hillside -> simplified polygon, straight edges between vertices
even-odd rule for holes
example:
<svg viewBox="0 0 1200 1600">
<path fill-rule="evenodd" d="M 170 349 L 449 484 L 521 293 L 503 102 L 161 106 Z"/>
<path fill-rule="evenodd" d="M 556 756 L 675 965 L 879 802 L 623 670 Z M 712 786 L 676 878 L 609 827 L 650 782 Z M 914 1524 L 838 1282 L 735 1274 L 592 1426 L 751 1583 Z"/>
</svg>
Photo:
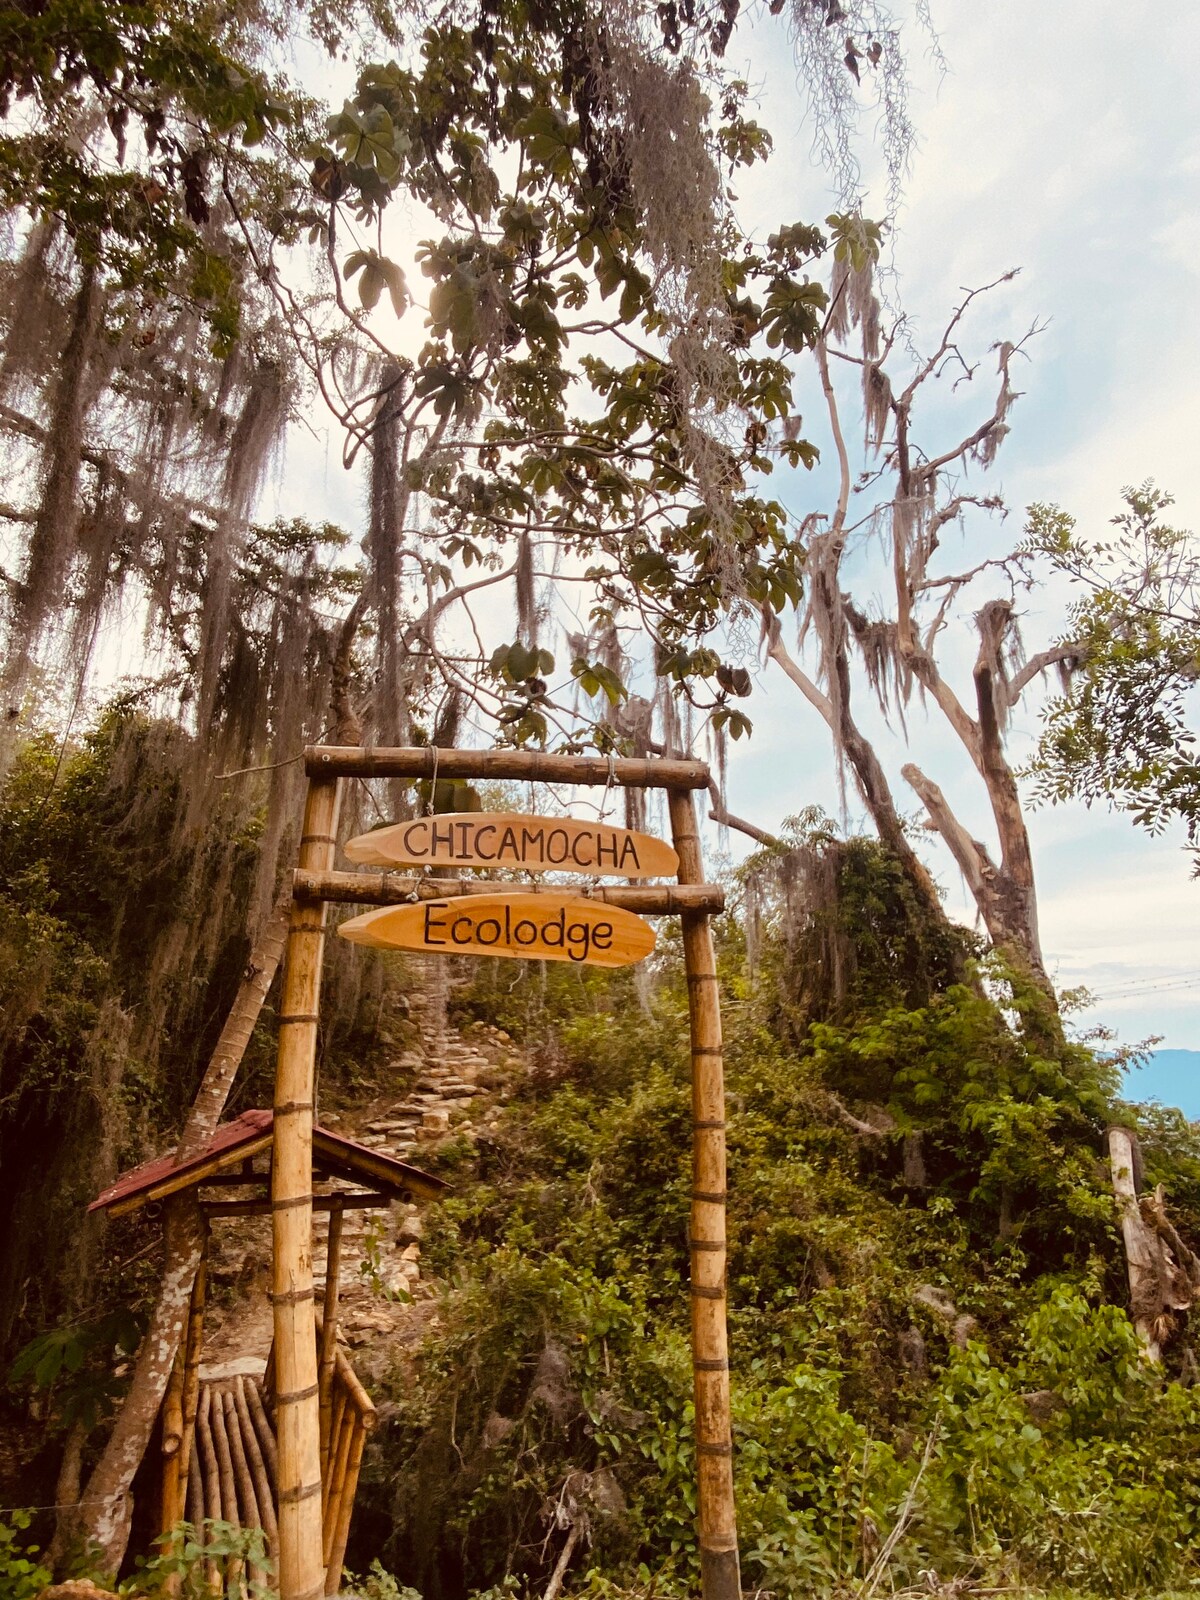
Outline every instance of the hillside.
<svg viewBox="0 0 1200 1600">
<path fill-rule="evenodd" d="M 1123 1104 L 1117 1067 L 1065 1038 L 1045 995 L 922 908 L 882 846 L 823 832 L 767 854 L 728 886 L 732 910 L 716 923 L 728 1077 L 730 1324 L 736 1481 L 744 1584 L 760 1597 L 1061 1589 L 1080 1594 L 1152 1593 L 1196 1582 L 1200 1402 L 1189 1308 L 1200 1230 L 1200 1137 L 1178 1112 Z M 697 1568 L 687 1275 L 691 1129 L 686 988 L 676 928 L 665 923 L 652 962 L 620 971 L 479 959 L 430 967 L 330 941 L 321 1040 L 320 1117 L 383 1151 L 418 1161 L 451 1184 L 441 1202 L 350 1230 L 345 1336 L 379 1412 L 366 1455 L 347 1561 L 376 1600 L 407 1584 L 425 1600 L 542 1596 L 681 1600 L 695 1592 Z M 0 1150 L 22 1177 L 3 1238 L 11 1381 L 3 1396 L 2 1504 L 47 1507 L 73 1449 L 77 1471 L 96 1459 L 157 1279 L 154 1232 L 132 1218 L 97 1231 L 82 1209 L 116 1170 L 170 1145 L 245 962 L 241 917 L 253 889 L 253 831 L 218 813 L 196 856 L 122 848 L 122 827 L 147 828 L 127 786 L 170 809 L 175 748 L 145 725 L 106 724 L 56 772 L 53 747 L 34 745 L 7 781 L 0 844 L 18 862 L 0 899 L 7 1006 Z M 1148 1362 L 1137 1337 L 1104 1137 L 1115 1121 L 1139 1135 L 1146 1216 L 1160 1216 L 1174 1276 L 1152 1332 L 1164 1359 Z M 259 1220 L 217 1224 L 210 1372 L 263 1363 L 269 1339 L 266 1230 Z M 183 893 L 199 896 L 215 869 L 226 874 L 226 917 L 182 981 L 170 947 Z M 273 1001 L 256 1028 L 229 1110 L 270 1103 Z M 53 1518 L 36 1509 L 26 1536 L 49 1540 Z"/>
</svg>

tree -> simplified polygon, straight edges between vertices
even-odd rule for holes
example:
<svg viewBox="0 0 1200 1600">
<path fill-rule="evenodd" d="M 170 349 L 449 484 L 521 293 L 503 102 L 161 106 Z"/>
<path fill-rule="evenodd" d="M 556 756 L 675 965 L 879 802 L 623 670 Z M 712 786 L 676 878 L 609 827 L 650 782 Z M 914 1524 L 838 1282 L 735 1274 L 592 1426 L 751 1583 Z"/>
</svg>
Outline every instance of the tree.
<svg viewBox="0 0 1200 1600">
<path fill-rule="evenodd" d="M 1008 413 L 1017 397 L 1009 374 L 1025 341 L 993 345 L 999 371 L 992 398 L 975 424 L 933 449 L 918 444 L 914 413 L 936 382 L 953 373 L 956 386 L 976 382 L 980 364 L 969 364 L 960 344 L 962 321 L 983 290 L 967 293 L 930 354 L 913 356 L 900 377 L 907 335 L 902 320 L 884 332 L 867 275 L 869 264 L 844 263 L 817 349 L 822 389 L 838 464 L 839 488 L 833 510 L 803 519 L 807 595 L 800 616 L 800 641 L 816 651 L 811 668 L 792 652 L 776 619 L 763 615 L 768 654 L 823 719 L 883 842 L 902 864 L 927 908 L 937 907 L 937 892 L 913 845 L 874 742 L 863 732 L 854 710 L 856 667 L 880 711 L 902 724 L 915 698 L 933 706 L 959 741 L 982 785 L 996 829 L 998 855 L 963 826 L 938 784 L 912 761 L 902 774 L 925 808 L 927 826 L 939 835 L 963 876 L 993 944 L 1051 995 L 1040 946 L 1033 860 L 1016 779 L 1004 745 L 1009 718 L 1026 687 L 1050 666 L 1072 662 L 1076 647 L 1063 641 L 1024 659 L 1016 598 L 1029 577 L 1019 553 L 1009 552 L 945 570 L 940 556 L 947 534 L 970 514 L 1002 512 L 1000 497 L 971 487 L 968 474 L 988 467 L 1008 432 Z M 977 643 L 968 699 L 961 698 L 944 663 L 949 622 L 970 592 Z M 856 477 L 842 419 L 844 402 L 831 375 L 835 361 L 861 375 L 867 467 Z M 847 562 L 870 537 L 881 540 L 885 561 L 848 584 Z M 856 325 L 861 348 L 851 352 L 844 340 Z"/>
<path fill-rule="evenodd" d="M 738 6 L 681 9 L 508 2 L 446 11 L 405 61 L 363 68 L 355 98 L 323 128 L 320 107 L 286 88 L 269 53 L 285 22 L 263 5 L 217 14 L 115 6 L 79 37 L 53 7 L 24 42 L 8 40 L 13 93 L 31 102 L 36 136 L 6 151 L 21 248 L 9 268 L 0 418 L 13 471 L 17 567 L 6 575 L 11 721 L 37 673 L 63 667 L 78 707 L 102 625 L 119 599 L 143 609 L 161 668 L 153 685 L 197 739 L 179 826 L 195 838 L 215 768 L 269 769 L 269 827 L 259 861 L 258 914 L 270 904 L 296 747 L 324 727 L 327 702 L 344 737 L 452 739 L 461 704 L 497 721 L 509 741 L 626 744 L 640 736 L 629 717 L 617 612 L 662 621 L 669 683 L 737 733 L 745 675 L 699 642 L 725 618 L 799 598 L 798 562 L 779 506 L 758 493 L 770 423 L 792 416 L 790 360 L 812 347 L 826 293 L 808 270 L 830 248 L 859 249 L 871 230 L 848 210 L 819 228 L 793 223 L 752 249 L 735 225 L 729 175 L 770 148 L 767 134 L 743 113 L 747 89 L 719 65 Z M 259 481 L 309 381 L 347 428 L 347 457 L 369 453 L 370 511 L 361 573 L 345 562 L 341 531 L 296 523 L 260 528 L 250 520 Z M 384 215 L 400 195 L 447 231 L 420 246 L 430 338 L 416 355 L 398 354 L 373 313 L 404 315 L 411 302 L 408 275 L 385 250 Z M 560 686 L 540 629 L 538 579 L 549 573 L 582 587 L 591 626 Z M 500 583 L 516 591 L 519 634 L 497 650 L 447 645 L 444 624 Z M 864 33 L 837 67 L 856 78 L 902 58 Z M 107 1511 L 128 1472 L 133 1416 L 117 1434 L 102 1497 Z M 794 26 L 828 57 L 836 19 L 796 4 Z M 312 6 L 301 19 L 327 45 L 357 12 Z M 792 426 L 775 449 L 794 463 L 814 456 Z M 163 1369 L 164 1346 L 138 1395 L 140 1419 Z M 101 1531 L 110 1558 L 120 1553 L 119 1517 Z M 170 1281 L 176 1303 L 186 1290 L 186 1248 Z M 577 687 L 601 711 L 580 717 L 570 700 Z M 355 651 L 357 633 L 371 626 L 374 660 Z M 856 7 L 864 28 L 882 11 Z"/>
<path fill-rule="evenodd" d="M 55 11 L 12 59 L 12 84 L 35 107 L 38 137 L 18 154 L 38 181 L 12 187 L 14 207 L 31 222 L 14 272 L 4 368 L 30 401 L 1 419 L 29 495 L 7 510 L 24 546 L 20 570 L 8 573 L 12 704 L 49 635 L 65 639 L 79 683 L 104 612 L 129 584 L 149 593 L 154 642 L 161 643 L 188 540 L 202 557 L 204 601 L 180 714 L 224 749 L 225 714 L 236 700 L 238 730 L 263 722 L 226 691 L 240 646 L 231 591 L 257 478 L 310 380 L 348 429 L 347 460 L 368 452 L 372 485 L 363 622 L 374 622 L 375 662 L 363 709 L 370 728 L 398 738 L 405 699 L 427 668 L 520 740 L 547 736 L 545 672 L 529 630 L 538 569 L 576 580 L 605 537 L 635 589 L 679 589 L 678 612 L 714 615 L 744 582 L 779 599 L 798 585 L 776 509 L 742 480 L 760 461 L 764 426 L 788 411 L 786 356 L 806 349 L 822 293 L 803 270 L 826 246 L 819 229 L 785 228 L 768 251 L 747 250 L 735 224 L 729 175 L 770 148 L 767 135 L 742 113 L 746 88 L 720 64 L 740 7 L 593 7 L 579 0 L 447 8 L 399 62 L 369 67 L 320 148 L 321 107 L 291 90 L 274 64 L 272 43 L 298 24 L 328 48 L 356 19 L 382 20 L 348 1 L 283 17 L 264 4 L 200 18 L 168 7 L 115 9 L 81 40 Z M 911 135 L 903 110 L 904 59 L 890 14 L 872 0 L 829 14 L 796 0 L 789 17 L 845 187 L 855 106 L 830 76 L 880 80 L 893 169 Z M 456 661 L 427 628 L 416 653 L 400 644 L 405 583 L 424 591 L 424 613 L 445 619 L 480 586 L 513 585 L 524 624 L 515 653 Z M 411 294 L 403 267 L 384 252 L 386 209 L 399 194 L 448 232 L 417 252 L 431 284 L 428 345 L 402 357 L 372 311 L 405 312 Z M 622 695 L 604 661 L 576 656 L 566 687 L 583 686 L 603 710 Z M 100 208 L 82 227 L 77 206 L 112 171 L 143 209 Z M 241 752 L 265 763 L 296 735 L 276 728 L 272 747 Z M 44 323 L 50 332 L 34 349 L 24 335 Z M 788 438 L 787 454 L 810 459 L 802 439 Z M 751 282 L 765 291 L 759 307 L 740 292 Z"/>
<path fill-rule="evenodd" d="M 1071 607 L 1064 638 L 1076 670 L 1045 710 L 1043 730 L 1031 770 L 1038 799 L 1104 801 L 1130 812 L 1135 822 L 1156 835 L 1172 821 L 1182 821 L 1192 853 L 1200 852 L 1200 768 L 1190 697 L 1200 671 L 1200 560 L 1192 534 L 1164 523 L 1163 514 L 1173 502 L 1170 496 L 1148 483 L 1124 491 L 1125 510 L 1112 519 L 1115 535 L 1098 541 L 1077 534 L 1075 520 L 1055 506 L 1031 506 L 1027 529 L 1029 550 L 1067 578 L 1082 595 Z"/>
</svg>

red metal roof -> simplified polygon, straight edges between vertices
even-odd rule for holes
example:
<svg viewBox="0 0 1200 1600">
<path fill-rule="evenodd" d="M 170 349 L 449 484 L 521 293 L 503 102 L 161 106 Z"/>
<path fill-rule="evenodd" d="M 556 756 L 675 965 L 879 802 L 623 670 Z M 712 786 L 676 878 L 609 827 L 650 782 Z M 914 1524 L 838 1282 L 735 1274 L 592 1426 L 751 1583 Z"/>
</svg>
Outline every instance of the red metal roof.
<svg viewBox="0 0 1200 1600">
<path fill-rule="evenodd" d="M 220 1124 L 205 1147 L 186 1162 L 177 1163 L 174 1154 L 154 1158 L 122 1175 L 93 1201 L 88 1212 L 103 1210 L 155 1188 L 165 1180 L 197 1170 L 196 1184 L 203 1183 L 215 1156 L 234 1157 L 239 1149 L 256 1143 L 273 1128 L 273 1110 L 252 1108 L 231 1121 Z M 313 1127 L 339 1163 L 360 1173 L 365 1183 L 393 1182 L 396 1188 L 403 1188 L 415 1180 L 428 1189 L 445 1187 L 442 1180 L 328 1129 Z M 315 1164 L 322 1164 L 318 1153 Z"/>
</svg>

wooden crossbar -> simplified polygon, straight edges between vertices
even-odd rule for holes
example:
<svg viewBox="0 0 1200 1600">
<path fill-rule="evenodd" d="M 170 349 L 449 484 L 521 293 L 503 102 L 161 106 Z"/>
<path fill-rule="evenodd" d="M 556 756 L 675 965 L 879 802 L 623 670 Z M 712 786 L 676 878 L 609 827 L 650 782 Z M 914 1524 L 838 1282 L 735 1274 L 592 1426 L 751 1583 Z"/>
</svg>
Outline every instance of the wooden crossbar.
<svg viewBox="0 0 1200 1600">
<path fill-rule="evenodd" d="M 426 747 L 373 748 L 312 745 L 305 750 L 305 767 L 309 778 L 369 777 L 466 779 L 477 778 L 570 784 L 693 790 L 708 788 L 711 773 L 705 763 L 687 758 L 633 758 L 557 755 L 538 751 L 441 749 Z"/>
<path fill-rule="evenodd" d="M 333 1213 L 340 1210 L 385 1209 L 391 1205 L 396 1196 L 389 1194 L 369 1192 L 365 1193 L 340 1193 L 335 1196 L 313 1196 L 312 1207 L 314 1213 Z M 260 1198 L 227 1201 L 219 1200 L 214 1201 L 202 1200 L 201 1204 L 205 1214 L 212 1217 L 249 1216 L 271 1215 L 271 1198 L 264 1196 Z"/>
<path fill-rule="evenodd" d="M 496 880 L 419 878 L 388 872 L 316 872 L 297 870 L 293 874 L 293 892 L 298 900 L 382 905 L 400 904 L 416 900 L 425 901 L 502 892 L 511 885 Z M 720 885 L 701 883 L 685 885 L 605 885 L 588 888 L 581 885 L 577 892 L 605 904 L 645 915 L 678 915 L 688 912 L 719 914 L 725 907 L 725 891 Z M 521 894 L 563 893 L 563 884 L 546 885 L 519 883 Z"/>
</svg>

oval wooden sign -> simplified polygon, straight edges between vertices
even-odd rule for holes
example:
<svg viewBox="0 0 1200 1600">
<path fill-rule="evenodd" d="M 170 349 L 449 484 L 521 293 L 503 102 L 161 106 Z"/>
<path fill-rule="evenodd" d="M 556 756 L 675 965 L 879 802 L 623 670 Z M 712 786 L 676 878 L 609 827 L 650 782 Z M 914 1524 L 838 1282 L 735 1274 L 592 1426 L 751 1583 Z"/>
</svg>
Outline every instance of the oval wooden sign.
<svg viewBox="0 0 1200 1600">
<path fill-rule="evenodd" d="M 630 965 L 642 960 L 654 950 L 657 936 L 648 923 L 632 912 L 567 893 L 472 895 L 376 909 L 342 923 L 337 930 L 340 937 L 374 948 L 550 960 L 607 967 Z"/>
<path fill-rule="evenodd" d="M 679 857 L 668 843 L 643 833 L 595 822 L 517 814 L 447 813 L 390 825 L 348 840 L 344 852 L 354 862 L 371 866 L 436 865 L 517 868 L 537 873 L 556 871 L 641 878 L 677 874 Z"/>
</svg>

